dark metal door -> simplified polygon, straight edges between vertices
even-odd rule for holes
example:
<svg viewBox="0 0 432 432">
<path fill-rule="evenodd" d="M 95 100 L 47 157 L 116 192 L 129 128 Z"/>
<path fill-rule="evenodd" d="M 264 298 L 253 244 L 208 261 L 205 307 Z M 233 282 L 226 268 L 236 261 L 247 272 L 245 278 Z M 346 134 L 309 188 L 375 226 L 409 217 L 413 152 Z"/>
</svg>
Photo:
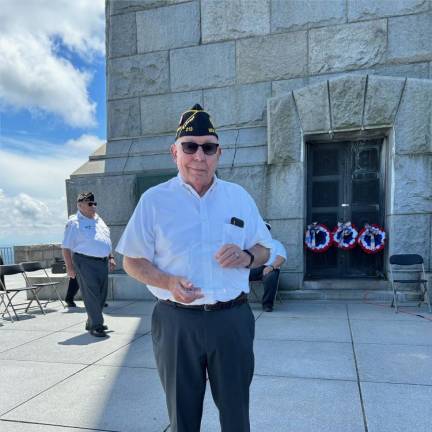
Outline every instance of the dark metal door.
<svg viewBox="0 0 432 432">
<path fill-rule="evenodd" d="M 384 219 L 383 205 L 384 201 L 384 169 L 382 163 L 382 139 L 362 141 L 321 143 L 308 143 L 307 208 L 307 223 L 316 222 L 323 223 L 332 231 L 338 222 L 351 221 L 359 231 L 366 223 L 383 225 Z M 365 254 L 358 246 L 352 250 L 345 251 L 332 247 L 324 253 L 320 254 L 313 253 L 308 250 L 306 254 L 306 276 L 310 278 L 341 277 L 382 277 L 383 260 L 382 253 L 375 255 Z"/>
</svg>

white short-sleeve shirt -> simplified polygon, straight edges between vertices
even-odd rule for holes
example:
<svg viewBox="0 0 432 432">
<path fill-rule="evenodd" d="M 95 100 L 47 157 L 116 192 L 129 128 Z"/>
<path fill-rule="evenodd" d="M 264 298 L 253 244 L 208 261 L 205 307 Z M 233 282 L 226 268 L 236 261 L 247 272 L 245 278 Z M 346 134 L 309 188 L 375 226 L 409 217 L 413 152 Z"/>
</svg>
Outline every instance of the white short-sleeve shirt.
<svg viewBox="0 0 432 432">
<path fill-rule="evenodd" d="M 225 269 L 219 265 L 214 256 L 223 244 L 234 243 L 244 250 L 258 244 L 271 249 L 272 241 L 271 236 L 252 198 L 241 186 L 215 178 L 213 183 L 204 196 L 200 197 L 195 190 L 179 176 L 147 190 L 142 196 L 115 250 L 124 255 L 130 257 L 147 259 L 160 270 L 173 275 L 185 277 L 204 292 L 204 298 L 196 300 L 193 304 L 209 304 L 219 301 L 227 301 L 237 297 L 240 293 L 249 291 L 248 277 L 250 269 L 244 268 Z M 168 290 L 148 285 L 149 290 L 159 299 L 172 299 L 171 294 Z M 230 223 L 233 217 L 244 221 L 244 227 L 239 227 Z"/>
<path fill-rule="evenodd" d="M 286 261 L 287 257 L 287 253 L 285 248 L 282 244 L 282 243 L 275 239 L 272 239 L 272 246 L 269 260 L 267 261 L 265 265 L 271 265 L 275 260 L 277 256 L 283 257 Z"/>
<path fill-rule="evenodd" d="M 100 216 L 96 215 L 95 218 L 87 218 L 79 211 L 75 214 L 70 216 L 65 228 L 64 237 L 62 244 L 62 248 L 69 249 L 73 252 L 95 257 L 107 257 L 111 252 L 112 246 L 110 238 L 110 230 Z"/>
</svg>

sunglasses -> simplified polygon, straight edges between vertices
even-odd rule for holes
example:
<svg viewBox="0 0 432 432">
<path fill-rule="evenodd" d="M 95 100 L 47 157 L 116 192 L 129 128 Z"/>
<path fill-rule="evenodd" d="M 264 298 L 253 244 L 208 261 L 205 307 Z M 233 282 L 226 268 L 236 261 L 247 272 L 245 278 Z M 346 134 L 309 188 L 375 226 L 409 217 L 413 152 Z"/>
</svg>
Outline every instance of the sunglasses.
<svg viewBox="0 0 432 432">
<path fill-rule="evenodd" d="M 87 204 L 89 207 L 96 206 L 97 206 L 97 202 L 87 202 Z"/>
<path fill-rule="evenodd" d="M 199 147 L 201 147 L 205 155 L 212 155 L 216 154 L 219 144 L 217 143 L 210 143 L 198 144 L 194 142 L 181 142 L 182 148 L 184 153 L 189 154 L 195 154 L 198 150 Z"/>
</svg>

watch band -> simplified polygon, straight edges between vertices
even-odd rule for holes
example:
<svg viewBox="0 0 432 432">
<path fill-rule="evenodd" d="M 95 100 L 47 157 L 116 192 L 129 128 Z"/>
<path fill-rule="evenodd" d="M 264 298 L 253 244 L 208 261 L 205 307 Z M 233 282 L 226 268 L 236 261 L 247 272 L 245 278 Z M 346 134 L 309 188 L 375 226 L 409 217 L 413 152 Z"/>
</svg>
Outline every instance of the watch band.
<svg viewBox="0 0 432 432">
<path fill-rule="evenodd" d="M 250 261 L 248 265 L 247 264 L 246 268 L 250 268 L 254 261 L 254 256 L 249 250 L 245 249 L 242 251 L 246 253 L 250 256 Z"/>
</svg>

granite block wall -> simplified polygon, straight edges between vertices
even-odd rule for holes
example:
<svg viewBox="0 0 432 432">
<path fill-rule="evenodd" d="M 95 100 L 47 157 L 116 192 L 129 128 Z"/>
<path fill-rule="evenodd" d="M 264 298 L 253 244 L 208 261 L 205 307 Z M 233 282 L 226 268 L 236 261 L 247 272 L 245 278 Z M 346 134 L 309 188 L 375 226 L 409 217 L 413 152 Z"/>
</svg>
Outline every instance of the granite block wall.
<svg viewBox="0 0 432 432">
<path fill-rule="evenodd" d="M 96 185 L 102 197 L 101 207 L 106 209 L 105 219 L 120 233 L 134 205 L 135 176 L 161 169 L 174 169 L 168 150 L 181 112 L 197 102 L 209 110 L 219 131 L 223 152 L 219 174 L 223 178 L 241 182 L 257 201 L 264 217 L 287 223 L 274 231 L 276 238 L 297 229 L 303 232 L 303 209 L 297 204 L 304 202 L 304 140 L 311 134 L 385 126 L 388 134 L 394 129 L 394 151 L 389 157 L 395 184 L 389 204 L 389 227 L 395 217 L 420 213 L 430 220 L 431 131 L 429 83 L 432 77 L 432 2 L 424 0 L 144 0 L 136 1 L 106 0 L 108 141 L 103 153 L 91 156 L 88 162 L 73 174 L 67 184 L 68 196 L 80 187 Z M 300 255 L 284 270 L 302 275 L 303 261 Z M 120 215 L 114 207 L 117 199 L 124 199 L 126 204 Z M 292 248 L 297 235 L 286 235 L 286 246 Z M 406 199 L 407 189 L 403 184 L 409 184 L 413 194 Z M 426 243 L 430 246 L 431 232 L 425 232 Z M 294 276 L 286 280 L 297 281 L 301 277 Z M 112 193 L 103 195 L 107 186 Z"/>
</svg>

